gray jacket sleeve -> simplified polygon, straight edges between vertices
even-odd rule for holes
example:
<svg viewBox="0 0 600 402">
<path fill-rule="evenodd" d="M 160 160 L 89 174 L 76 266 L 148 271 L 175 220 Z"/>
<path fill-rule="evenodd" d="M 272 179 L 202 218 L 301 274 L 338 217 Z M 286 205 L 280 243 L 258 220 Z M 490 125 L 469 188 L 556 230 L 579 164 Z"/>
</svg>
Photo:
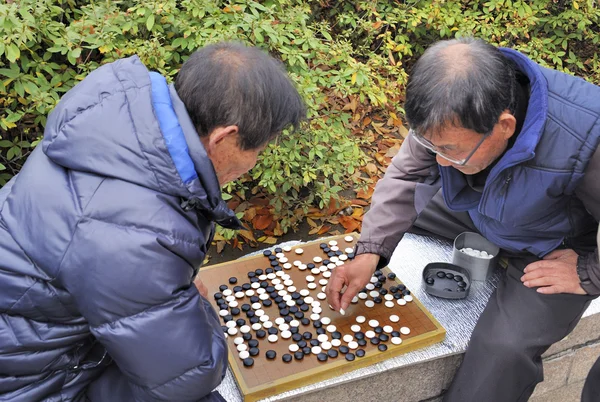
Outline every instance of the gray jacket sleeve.
<svg viewBox="0 0 600 402">
<path fill-rule="evenodd" d="M 576 196 L 581 200 L 588 211 L 594 218 L 596 222 L 600 221 L 600 148 L 597 149 L 589 163 L 583 179 L 579 184 L 575 192 Z M 593 252 L 579 256 L 578 265 L 578 271 L 583 271 L 584 275 L 589 277 L 589 281 L 582 282 L 581 286 L 590 295 L 600 295 L 600 265 L 598 248 Z M 600 242 L 600 232 L 599 234 L 599 244 Z"/>
<path fill-rule="evenodd" d="M 410 229 L 418 215 L 439 189 L 439 185 L 434 184 L 440 176 L 434 154 L 417 143 L 410 134 L 403 143 L 398 153 L 393 159 L 384 176 L 377 184 L 373 195 L 370 210 L 365 214 L 360 238 L 357 244 L 356 254 L 372 253 L 381 256 L 378 267 L 384 267 L 388 262 L 393 252 L 405 233 Z M 419 194 L 418 200 L 415 196 L 419 187 L 423 187 Z"/>
</svg>

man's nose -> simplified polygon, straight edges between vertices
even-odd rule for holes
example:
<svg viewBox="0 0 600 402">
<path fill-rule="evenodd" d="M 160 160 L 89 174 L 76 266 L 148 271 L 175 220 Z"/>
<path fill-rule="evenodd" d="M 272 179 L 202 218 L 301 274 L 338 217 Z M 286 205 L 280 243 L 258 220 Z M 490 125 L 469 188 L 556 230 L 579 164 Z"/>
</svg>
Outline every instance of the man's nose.
<svg viewBox="0 0 600 402">
<path fill-rule="evenodd" d="M 437 154 L 436 156 L 436 160 L 439 165 L 444 166 L 451 166 L 452 164 L 451 162 L 441 156 L 442 155 Z"/>
</svg>

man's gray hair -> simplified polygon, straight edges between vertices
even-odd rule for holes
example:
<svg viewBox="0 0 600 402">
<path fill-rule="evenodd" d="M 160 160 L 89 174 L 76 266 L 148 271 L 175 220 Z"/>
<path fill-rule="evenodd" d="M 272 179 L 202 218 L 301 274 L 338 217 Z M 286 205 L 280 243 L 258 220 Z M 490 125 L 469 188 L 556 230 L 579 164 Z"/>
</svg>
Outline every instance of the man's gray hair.
<svg viewBox="0 0 600 402">
<path fill-rule="evenodd" d="M 425 51 L 415 65 L 409 79 L 406 94 L 405 110 L 408 123 L 417 135 L 435 135 L 447 125 L 466 128 L 482 134 L 491 132 L 501 113 L 507 110 L 514 113 L 517 96 L 517 83 L 514 64 L 495 47 L 479 39 L 468 37 L 438 42 Z"/>
</svg>

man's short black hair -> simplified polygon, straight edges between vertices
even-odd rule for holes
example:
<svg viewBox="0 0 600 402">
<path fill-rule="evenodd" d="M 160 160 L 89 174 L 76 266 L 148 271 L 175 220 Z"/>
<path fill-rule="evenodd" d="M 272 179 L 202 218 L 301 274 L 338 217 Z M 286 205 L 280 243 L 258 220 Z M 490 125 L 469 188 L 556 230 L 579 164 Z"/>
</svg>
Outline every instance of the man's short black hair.
<svg viewBox="0 0 600 402">
<path fill-rule="evenodd" d="M 408 81 L 405 106 L 407 120 L 416 135 L 436 135 L 445 126 L 450 125 L 461 127 L 483 134 L 491 132 L 499 117 L 506 110 L 513 114 L 517 97 L 517 83 L 514 64 L 495 47 L 481 40 L 468 37 L 438 42 L 424 52 L 416 63 Z"/>
<path fill-rule="evenodd" d="M 181 68 L 175 81 L 175 89 L 183 102 L 200 136 L 208 135 L 219 126 L 238 125 L 240 140 L 240 147 L 244 150 L 257 149 L 276 137 L 286 128 L 291 125 L 295 130 L 306 115 L 304 104 L 298 92 L 292 83 L 281 63 L 258 48 L 246 46 L 240 43 L 224 42 L 216 44 L 209 45 L 193 53 Z"/>
</svg>

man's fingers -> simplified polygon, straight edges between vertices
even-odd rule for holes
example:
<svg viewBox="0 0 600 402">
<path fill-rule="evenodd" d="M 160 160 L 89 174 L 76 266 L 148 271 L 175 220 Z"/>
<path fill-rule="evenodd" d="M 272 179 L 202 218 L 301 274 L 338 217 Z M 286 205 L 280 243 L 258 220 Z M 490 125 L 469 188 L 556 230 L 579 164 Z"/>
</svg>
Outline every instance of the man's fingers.
<svg viewBox="0 0 600 402">
<path fill-rule="evenodd" d="M 555 266 L 555 262 L 550 260 L 540 260 L 527 265 L 523 272 L 527 273 L 543 268 L 551 268 Z"/>
<path fill-rule="evenodd" d="M 561 286 L 555 285 L 554 286 L 550 286 L 542 287 L 538 288 L 537 291 L 538 293 L 547 294 L 553 294 L 564 293 L 565 291 Z"/>
<path fill-rule="evenodd" d="M 341 308 L 342 310 L 346 310 L 351 302 L 351 301 L 356 295 L 362 287 L 356 280 L 348 285 L 348 287 L 341 297 Z"/>
<path fill-rule="evenodd" d="M 526 286 L 531 288 L 536 287 L 548 286 L 552 286 L 557 284 L 557 278 L 551 277 L 546 277 L 548 276 L 526 281 L 523 284 Z"/>
<path fill-rule="evenodd" d="M 543 277 L 551 276 L 553 272 L 545 268 L 537 268 L 539 269 L 532 270 L 525 274 L 521 277 L 521 281 L 523 282 L 536 279 Z"/>
<path fill-rule="evenodd" d="M 338 267 L 333 273 L 328 285 L 327 284 L 326 291 L 327 299 L 332 308 L 336 311 L 340 310 L 341 300 L 341 291 L 345 284 L 345 276 L 342 267 Z"/>
<path fill-rule="evenodd" d="M 555 250 L 543 257 L 543 260 L 550 260 L 557 259 L 565 255 L 565 254 L 569 254 L 570 250 L 566 249 L 562 249 L 560 250 Z"/>
</svg>

